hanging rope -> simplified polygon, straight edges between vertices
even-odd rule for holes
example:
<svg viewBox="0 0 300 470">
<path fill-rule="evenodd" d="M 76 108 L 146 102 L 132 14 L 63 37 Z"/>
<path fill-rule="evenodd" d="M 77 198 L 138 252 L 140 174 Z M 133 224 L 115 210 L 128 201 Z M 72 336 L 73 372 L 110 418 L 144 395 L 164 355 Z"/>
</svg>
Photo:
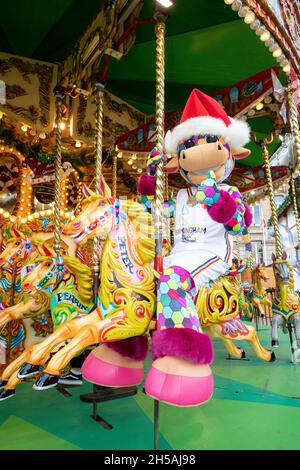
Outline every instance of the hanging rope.
<svg viewBox="0 0 300 470">
<path fill-rule="evenodd" d="M 156 39 L 156 126 L 157 148 L 162 154 L 164 150 L 164 119 L 165 97 L 164 81 L 165 63 L 165 24 L 162 22 L 158 22 L 155 27 Z M 156 193 L 155 216 L 156 249 L 155 269 L 160 272 L 162 271 L 162 245 L 163 223 L 164 186 L 164 171 L 163 160 L 158 164 L 156 176 Z"/>
<path fill-rule="evenodd" d="M 63 96 L 59 91 L 56 95 L 56 139 L 55 162 L 55 176 L 54 199 L 54 249 L 57 255 L 61 254 L 60 253 L 61 237 L 60 226 L 60 213 L 61 177 L 62 153 L 62 131 L 60 125 L 62 118 L 62 104 Z"/>
<path fill-rule="evenodd" d="M 273 137 L 272 140 L 268 142 L 265 138 L 261 143 L 262 154 L 264 159 L 268 190 L 271 209 L 272 215 L 272 219 L 274 230 L 275 236 L 276 254 L 278 259 L 282 259 L 282 245 L 280 235 L 278 217 L 276 209 L 276 205 L 274 195 L 274 190 L 273 185 L 270 165 L 269 158 L 269 152 L 267 148 L 267 144 L 272 143 Z"/>
<path fill-rule="evenodd" d="M 95 136 L 96 151 L 95 160 L 95 193 L 99 195 L 100 189 L 100 179 L 102 171 L 102 154 L 103 132 L 103 118 L 104 96 L 104 84 L 100 83 L 96 83 L 95 93 L 96 105 L 96 113 Z M 99 281 L 100 266 L 99 253 L 99 245 L 100 241 L 98 236 L 94 238 L 93 257 L 93 264 L 94 280 L 93 285 L 94 299 L 95 303 L 97 298 L 98 293 Z"/>
<path fill-rule="evenodd" d="M 289 85 L 287 89 L 288 98 L 290 110 L 290 115 L 294 140 L 296 152 L 296 163 L 294 172 L 294 176 L 297 176 L 297 174 L 300 170 L 300 133 L 298 119 L 298 114 L 296 104 L 294 100 L 293 93 L 292 85 Z"/>
</svg>

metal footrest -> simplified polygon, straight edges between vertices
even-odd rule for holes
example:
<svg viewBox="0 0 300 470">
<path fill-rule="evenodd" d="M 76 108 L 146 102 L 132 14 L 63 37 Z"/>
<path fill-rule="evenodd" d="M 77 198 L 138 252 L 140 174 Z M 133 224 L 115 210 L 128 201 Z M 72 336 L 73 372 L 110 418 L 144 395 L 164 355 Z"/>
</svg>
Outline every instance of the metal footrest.
<svg viewBox="0 0 300 470">
<path fill-rule="evenodd" d="M 137 394 L 137 386 L 126 387 L 118 388 L 107 387 L 94 385 L 94 389 L 92 393 L 80 395 L 80 400 L 84 402 L 91 403 L 97 403 L 133 396 Z"/>
</svg>

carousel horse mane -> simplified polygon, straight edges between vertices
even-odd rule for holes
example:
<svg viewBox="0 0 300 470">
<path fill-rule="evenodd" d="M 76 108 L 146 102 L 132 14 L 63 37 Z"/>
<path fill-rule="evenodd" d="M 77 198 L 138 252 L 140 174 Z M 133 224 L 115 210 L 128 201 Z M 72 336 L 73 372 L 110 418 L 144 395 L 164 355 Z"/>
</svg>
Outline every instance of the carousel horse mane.
<svg viewBox="0 0 300 470">
<path fill-rule="evenodd" d="M 64 265 L 68 272 L 72 274 L 75 278 L 78 286 L 78 293 L 82 300 L 88 302 L 92 299 L 92 274 L 90 268 L 86 265 L 81 262 L 78 258 L 62 255 L 64 261 Z M 53 259 L 49 256 L 39 256 L 34 262 L 37 263 Z"/>
</svg>

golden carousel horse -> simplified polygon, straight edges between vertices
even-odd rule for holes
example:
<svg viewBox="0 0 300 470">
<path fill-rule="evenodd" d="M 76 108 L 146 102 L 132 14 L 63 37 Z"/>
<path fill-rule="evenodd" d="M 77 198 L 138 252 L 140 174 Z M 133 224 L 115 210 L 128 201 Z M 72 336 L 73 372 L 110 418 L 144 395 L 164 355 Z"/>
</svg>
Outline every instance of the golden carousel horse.
<svg viewBox="0 0 300 470">
<path fill-rule="evenodd" d="M 68 321 L 59 326 L 42 344 L 43 358 L 48 357 L 57 345 L 71 338 L 71 341 L 54 355 L 47 364 L 43 374 L 38 378 L 34 388 L 38 390 L 55 386 L 58 381 L 59 374 L 74 356 L 89 346 L 101 343 L 111 344 L 127 338 L 139 337 L 146 332 L 155 311 L 156 302 L 155 289 L 155 272 L 150 264 L 154 256 L 154 248 L 153 229 L 151 225 L 151 217 L 140 204 L 130 200 L 122 201 L 112 199 L 109 189 L 103 179 L 101 195 L 91 195 L 84 200 L 82 212 L 76 219 L 65 226 L 64 231 L 78 242 L 84 241 L 87 237 L 106 236 L 101 258 L 101 267 L 99 297 L 99 306 L 86 316 Z M 227 349 L 233 357 L 242 358 L 245 353 L 233 344 L 232 340 L 248 340 L 252 345 L 257 355 L 268 362 L 274 359 L 273 354 L 263 348 L 260 344 L 254 327 L 244 325 L 239 316 L 239 306 L 240 285 L 223 276 L 201 289 L 197 298 L 197 306 L 202 326 L 213 336 L 223 340 Z M 44 359 L 37 358 L 34 347 L 19 373 L 21 378 L 38 373 L 38 367 L 44 363 Z M 45 275 L 42 264 L 40 270 L 31 273 L 23 280 L 31 294 L 35 294 L 38 278 Z M 99 347 L 104 353 L 108 348 Z"/>
<path fill-rule="evenodd" d="M 92 274 L 90 269 L 77 258 L 66 256 L 57 256 L 53 250 L 43 244 L 41 247 L 44 251 L 43 256 L 38 257 L 35 261 L 35 266 L 28 275 L 23 278 L 22 287 L 26 295 L 35 297 L 37 293 L 46 292 L 50 302 L 52 322 L 54 330 L 64 323 L 74 318 L 82 317 L 88 314 L 93 308 L 92 297 Z M 0 400 L 6 399 L 14 395 L 16 386 L 21 381 L 22 377 L 18 377 L 17 373 L 20 367 L 30 359 L 32 364 L 39 363 L 45 364 L 49 358 L 49 353 L 53 339 L 53 335 L 51 335 L 40 344 L 33 344 L 26 348 L 21 355 L 10 364 L 6 368 L 1 376 L 0 383 L 0 387 L 4 387 L 0 394 Z M 29 374 L 24 371 L 27 377 L 40 370 L 38 365 L 35 371 L 31 364 L 31 370 Z M 63 340 L 58 343 L 55 343 L 55 347 L 64 345 Z M 50 338 L 50 349 L 48 339 Z"/>
<path fill-rule="evenodd" d="M 265 268 L 258 264 L 253 271 L 253 290 L 251 296 L 251 301 L 253 305 L 257 308 L 263 318 L 266 314 L 264 307 L 271 308 L 272 304 L 271 300 L 267 296 L 266 291 L 263 286 L 263 281 L 266 282 L 271 278 L 268 276 Z"/>
</svg>

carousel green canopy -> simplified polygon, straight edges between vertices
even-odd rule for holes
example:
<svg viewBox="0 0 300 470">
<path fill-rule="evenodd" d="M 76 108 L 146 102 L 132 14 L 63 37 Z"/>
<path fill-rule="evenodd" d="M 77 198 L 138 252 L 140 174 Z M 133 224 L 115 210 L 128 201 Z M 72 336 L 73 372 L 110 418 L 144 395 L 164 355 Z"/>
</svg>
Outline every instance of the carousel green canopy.
<svg viewBox="0 0 300 470">
<path fill-rule="evenodd" d="M 259 36 L 222 0 L 177 0 L 176 5 L 169 9 L 166 38 L 166 112 L 182 109 L 191 90 L 195 87 L 213 96 L 220 90 L 278 64 Z M 63 63 L 67 57 L 73 54 L 79 39 L 102 7 L 104 16 L 116 2 L 111 0 L 91 0 L 84 2 L 77 0 L 53 0 L 49 2 L 13 0 L 15 2 L 2 2 L 0 21 L 0 50 L 7 53 L 53 63 Z M 150 0 L 134 2 L 139 10 L 137 17 L 143 21 L 132 29 L 133 43 L 122 57 L 117 58 L 112 54 L 107 71 L 107 90 L 146 115 L 153 115 L 155 111 L 155 38 L 153 22 L 143 20 L 152 19 L 154 2 Z M 259 139 L 270 132 L 274 126 L 274 120 L 271 115 L 262 114 L 250 120 L 251 127 Z M 263 164 L 259 149 L 253 144 L 249 144 L 253 154 L 243 162 L 244 165 L 257 166 Z M 277 148 L 280 142 L 276 136 L 270 149 L 271 153 Z M 122 27 L 124 32 L 131 21 L 130 15 Z M 105 53 L 100 61 L 100 68 L 105 66 Z M 130 2 L 122 1 L 122 8 L 127 9 Z M 276 7 L 277 0 L 260 2 L 269 3 Z M 284 82 L 285 78 L 281 71 L 280 78 Z"/>
</svg>

